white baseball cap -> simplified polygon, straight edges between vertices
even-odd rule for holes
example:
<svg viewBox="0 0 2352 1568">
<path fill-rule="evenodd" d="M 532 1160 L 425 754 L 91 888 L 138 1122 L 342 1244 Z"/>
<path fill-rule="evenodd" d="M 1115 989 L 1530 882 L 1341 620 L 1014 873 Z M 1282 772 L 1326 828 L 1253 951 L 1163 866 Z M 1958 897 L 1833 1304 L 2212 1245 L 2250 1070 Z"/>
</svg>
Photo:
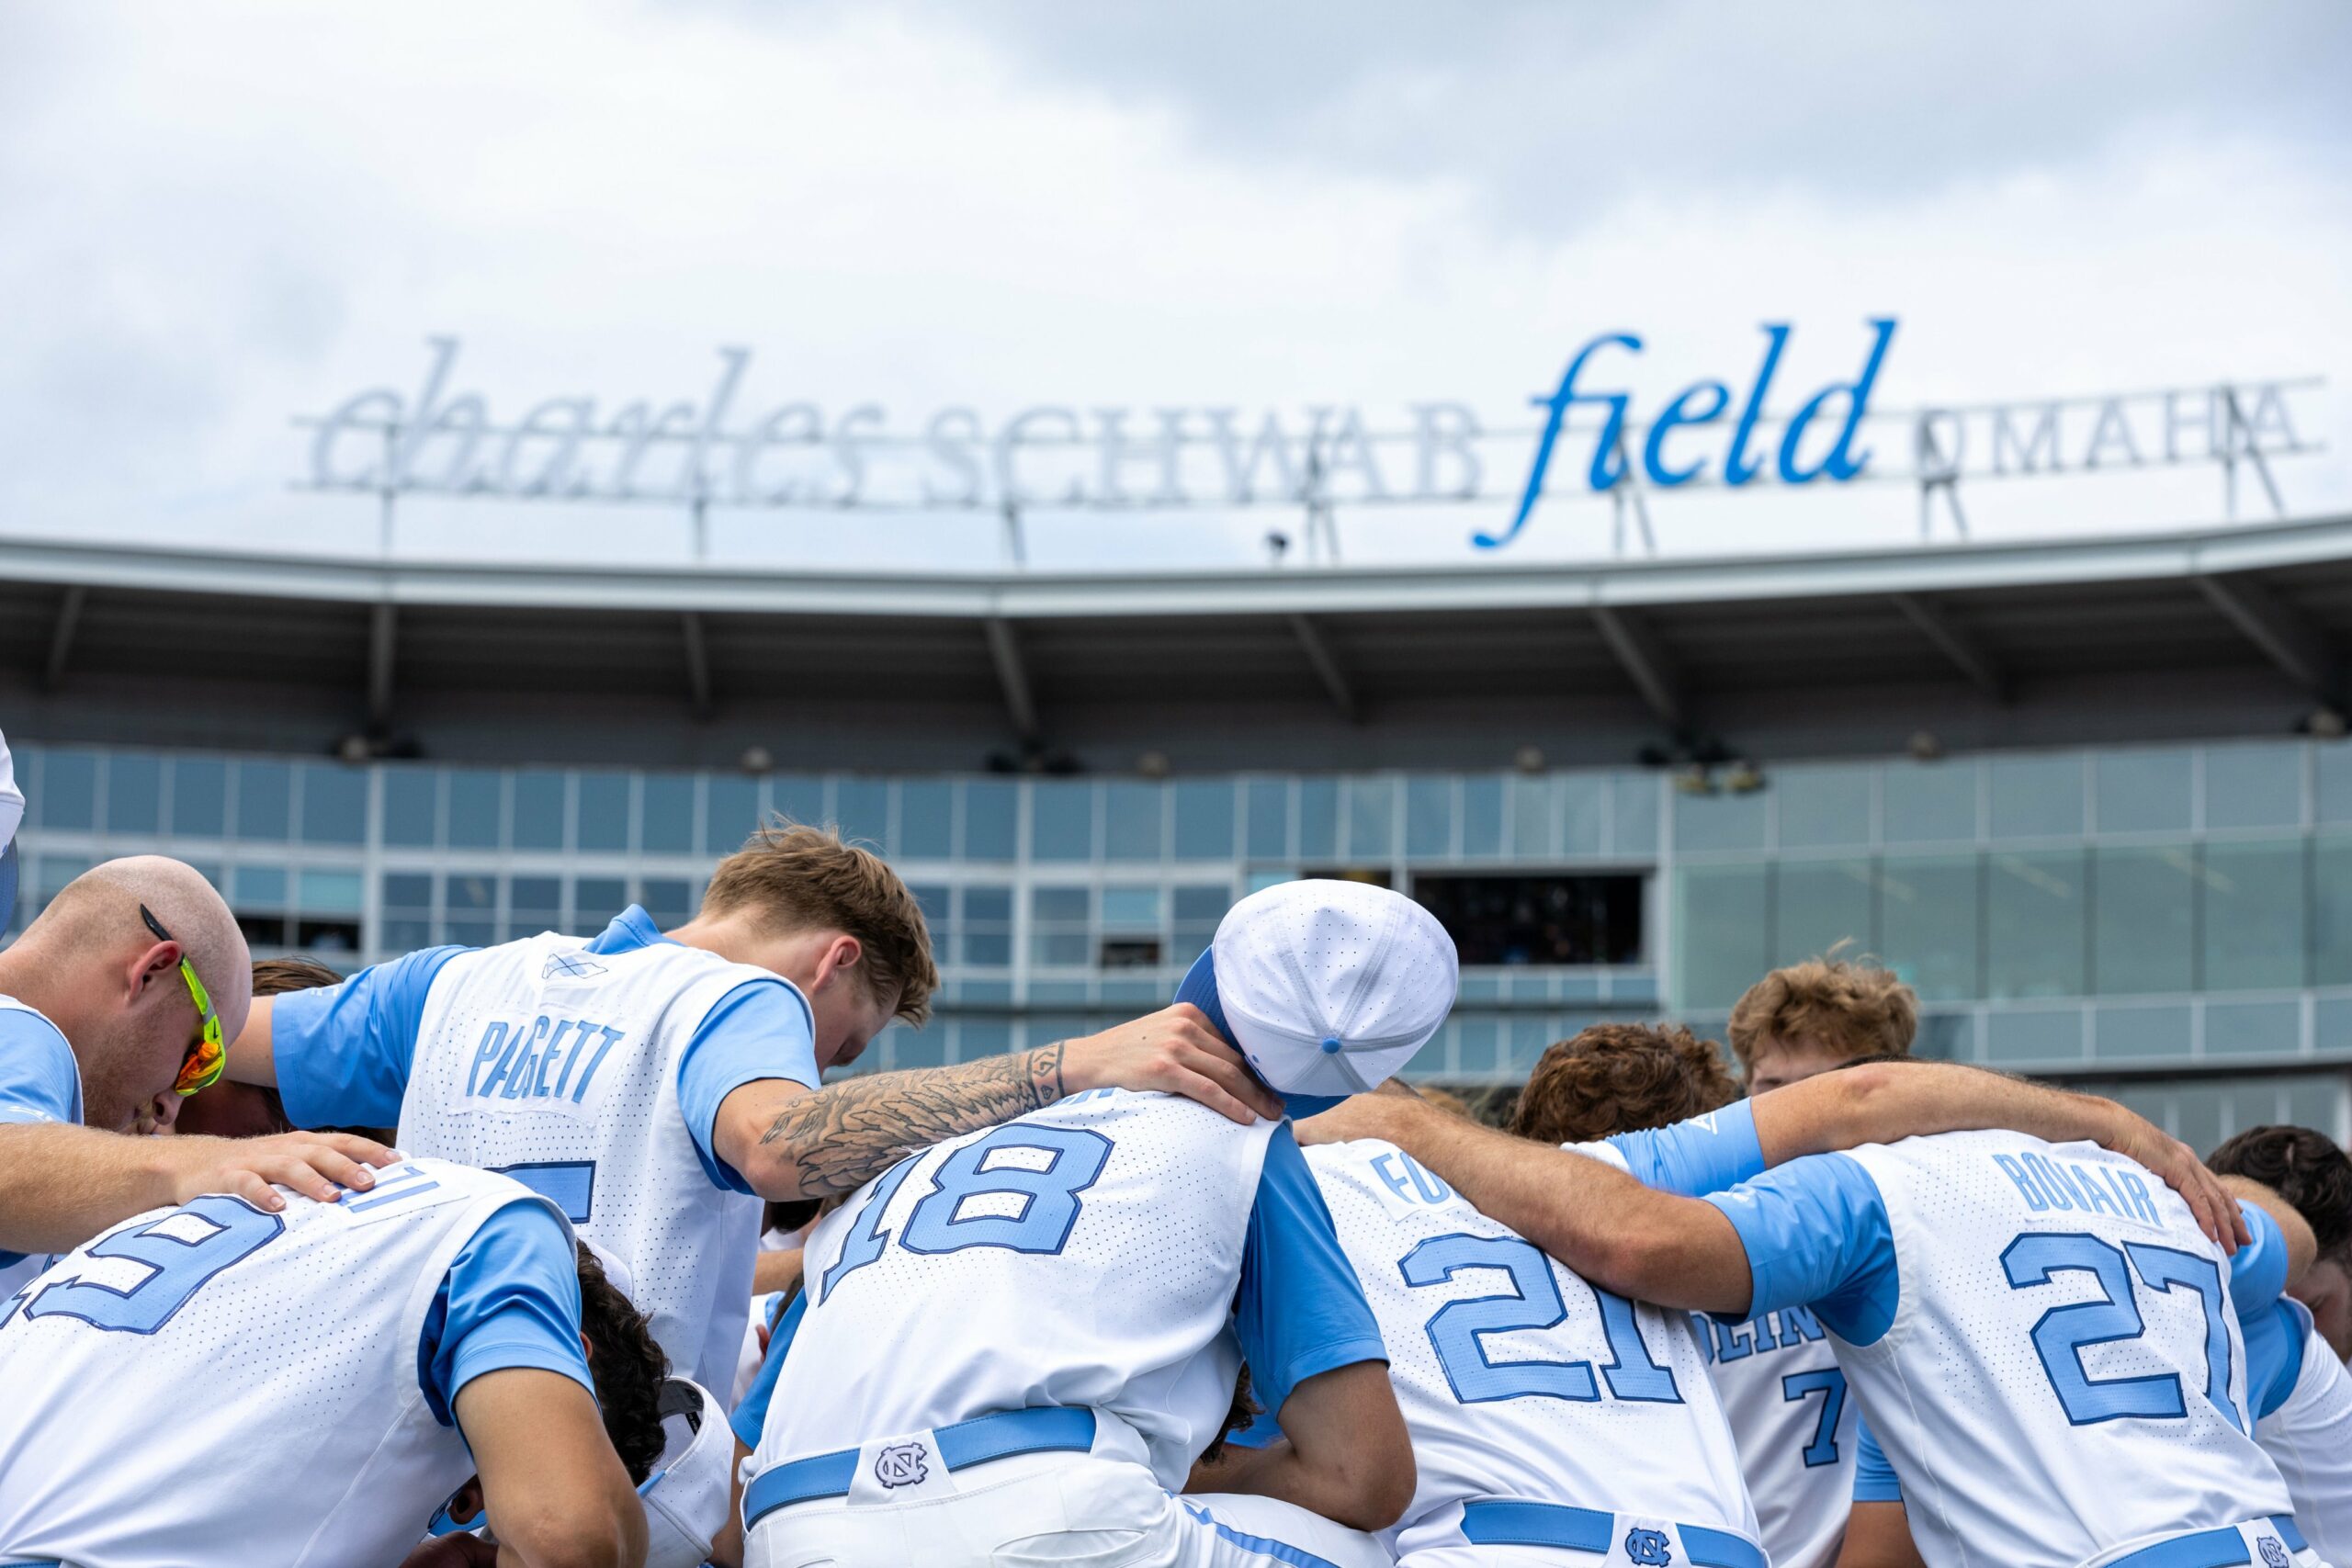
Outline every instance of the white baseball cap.
<svg viewBox="0 0 2352 1568">
<path fill-rule="evenodd" d="M 1459 962 L 1453 941 L 1432 915 L 1402 894 L 1362 883 L 1306 879 L 1271 886 L 1238 902 L 1222 919 L 1211 948 L 1194 964 L 1175 998 L 1200 1006 L 1272 1089 L 1286 1095 L 1333 1097 L 1371 1089 L 1403 1068 L 1441 1027 L 1457 996 Z"/>
</svg>

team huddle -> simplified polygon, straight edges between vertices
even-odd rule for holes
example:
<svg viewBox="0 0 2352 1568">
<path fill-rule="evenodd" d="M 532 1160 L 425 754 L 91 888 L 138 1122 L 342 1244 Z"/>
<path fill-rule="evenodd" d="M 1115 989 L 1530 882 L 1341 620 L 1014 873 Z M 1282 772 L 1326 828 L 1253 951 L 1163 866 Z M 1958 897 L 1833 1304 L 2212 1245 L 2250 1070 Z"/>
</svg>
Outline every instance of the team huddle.
<svg viewBox="0 0 2352 1568">
<path fill-rule="evenodd" d="M 1438 921 L 1401 894 L 1349 882 L 1288 882 L 1234 906 L 1166 1009 L 1100 1034 L 980 1062 L 825 1081 L 894 1018 L 922 1023 L 937 979 L 920 908 L 888 865 L 825 831 L 778 826 L 719 865 L 696 918 L 667 933 L 633 908 L 600 933 L 417 952 L 344 979 L 251 961 L 220 897 L 189 868 L 152 857 L 101 864 L 62 892 L 0 962 L 0 1564 L 151 1568 L 216 1564 L 1146 1568 L 2220 1568 L 2352 1565 L 2352 1307 L 2319 1289 L 2352 1234 L 2352 1165 L 2316 1133 L 2257 1128 L 2204 1162 L 2122 1106 L 1974 1069 L 1825 1043 L 1777 975 L 1734 1015 L 1747 1097 L 1710 1045 L 1674 1029 L 1600 1025 L 1548 1051 L 1500 1130 L 1396 1083 L 1454 1005 L 1456 953 Z"/>
</svg>

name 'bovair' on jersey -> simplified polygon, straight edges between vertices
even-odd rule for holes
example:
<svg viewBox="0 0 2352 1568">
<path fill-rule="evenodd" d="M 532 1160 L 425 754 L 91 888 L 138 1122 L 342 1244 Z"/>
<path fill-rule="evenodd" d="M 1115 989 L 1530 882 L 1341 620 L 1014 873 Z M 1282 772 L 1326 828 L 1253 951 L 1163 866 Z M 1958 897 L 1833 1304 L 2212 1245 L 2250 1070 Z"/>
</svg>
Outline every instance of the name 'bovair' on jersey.
<svg viewBox="0 0 2352 1568">
<path fill-rule="evenodd" d="M 1660 1536 L 1656 1561 L 1719 1568 L 1761 1568 L 1765 1561 L 1735 1446 L 1687 1314 L 1637 1303 L 1594 1287 L 1466 1201 L 1391 1143 L 1365 1140 L 1312 1147 L 1306 1156 L 1389 1348 L 1391 1373 L 1419 1463 L 1417 1495 L 1394 1537 L 1400 1563 L 1469 1562 L 1515 1538 L 1510 1520 L 1543 1504 L 1555 1524 L 1585 1523 L 1599 1551 L 1639 1530 Z M 1625 1166 L 1619 1150 L 1596 1144 L 1578 1150 Z"/>
<path fill-rule="evenodd" d="M 1809 1305 L 1831 1337 L 1842 1370 L 1911 1500 L 1914 1539 L 1929 1564 L 2069 1565 L 2109 1559 L 2197 1531 L 2246 1529 L 2236 1562 L 2291 1547 L 2267 1521 L 2290 1506 L 2280 1475 L 2250 1437 L 2240 1314 L 2267 1307 L 2284 1283 L 2283 1244 L 2266 1216 L 2248 1214 L 2259 1240 L 2232 1259 L 2201 1234 L 2183 1200 L 2132 1161 L 2088 1144 L 2049 1145 L 2018 1134 L 1957 1133 L 1802 1158 L 1709 1199 L 1733 1223 L 1751 1264 L 1755 1313 Z"/>
<path fill-rule="evenodd" d="M 328 1204 L 291 1196 L 280 1213 L 221 1194 L 133 1217 L 68 1255 L 0 1306 L 0 1560 L 104 1563 L 112 1568 L 223 1568 L 256 1562 L 326 1568 L 397 1562 L 419 1540 L 435 1509 L 476 1471 L 451 1407 L 470 1378 L 509 1365 L 560 1371 L 594 1391 L 580 1349 L 579 1285 L 571 1232 L 547 1201 L 506 1178 L 424 1158 L 380 1171 L 376 1187 Z"/>
<path fill-rule="evenodd" d="M 550 1198 L 584 1236 L 619 1257 L 631 1273 L 632 1295 L 675 1368 L 707 1388 L 730 1387 L 745 1329 L 762 1202 L 712 1149 L 718 1104 L 742 1083 L 776 1077 L 818 1086 L 808 1003 L 778 975 L 664 939 L 642 909 L 631 908 L 591 942 L 551 932 L 483 950 L 433 948 L 362 972 L 341 987 L 288 995 L 276 1003 L 277 1071 L 288 1113 L 300 1126 L 396 1124 L 401 1148 L 507 1173 Z"/>
</svg>

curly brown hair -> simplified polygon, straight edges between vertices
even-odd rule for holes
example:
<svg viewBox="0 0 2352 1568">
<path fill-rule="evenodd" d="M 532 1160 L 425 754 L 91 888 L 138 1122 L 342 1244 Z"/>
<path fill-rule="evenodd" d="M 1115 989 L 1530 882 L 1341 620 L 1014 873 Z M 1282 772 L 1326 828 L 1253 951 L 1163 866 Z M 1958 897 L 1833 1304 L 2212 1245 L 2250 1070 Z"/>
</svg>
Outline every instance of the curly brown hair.
<svg viewBox="0 0 2352 1568">
<path fill-rule="evenodd" d="M 1738 1087 L 1726 1069 L 1718 1044 L 1699 1039 L 1679 1024 L 1601 1023 L 1589 1026 L 1575 1036 L 1547 1047 L 1521 1092 L 1506 1131 L 1548 1144 L 1587 1142 L 1622 1133 L 1662 1126 L 1720 1108 L 1738 1098 Z"/>
<path fill-rule="evenodd" d="M 648 1320 L 606 1275 L 594 1253 L 582 1244 L 576 1248 L 582 1299 L 582 1331 L 588 1347 L 591 1373 L 606 1433 L 634 1483 L 642 1484 L 667 1445 L 660 1409 L 662 1390 L 669 1371 L 667 1357 L 650 1334 Z"/>
<path fill-rule="evenodd" d="M 1755 1051 L 1769 1038 L 1844 1057 L 1909 1054 L 1917 1028 L 1917 999 L 1911 988 L 1877 963 L 1843 959 L 1834 948 L 1827 955 L 1774 970 L 1747 989 L 1734 1007 L 1727 1024 L 1727 1039 L 1744 1074 L 1753 1074 Z"/>
<path fill-rule="evenodd" d="M 2352 1159 L 2328 1137 L 2312 1129 L 2284 1125 L 2262 1125 L 2241 1132 L 2216 1148 L 2205 1162 L 2215 1173 L 2245 1177 L 2274 1190 L 2311 1225 L 2322 1255 L 2337 1255 L 2352 1238 Z"/>
</svg>

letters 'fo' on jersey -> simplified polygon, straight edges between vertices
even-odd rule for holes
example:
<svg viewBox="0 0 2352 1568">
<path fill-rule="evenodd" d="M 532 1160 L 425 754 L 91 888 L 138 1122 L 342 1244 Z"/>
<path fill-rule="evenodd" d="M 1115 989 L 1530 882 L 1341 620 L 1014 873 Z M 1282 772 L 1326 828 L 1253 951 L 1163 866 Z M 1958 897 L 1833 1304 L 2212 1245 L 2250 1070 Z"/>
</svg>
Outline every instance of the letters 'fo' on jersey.
<svg viewBox="0 0 2352 1568">
<path fill-rule="evenodd" d="M 777 1378 L 754 1470 L 877 1438 L 925 1431 L 986 1414 L 1038 1405 L 1087 1406 L 1120 1418 L 1099 1428 L 1094 1452 L 1148 1464 L 1164 1488 L 1181 1489 L 1193 1461 L 1224 1427 L 1241 1359 L 1228 1322 L 1240 1276 L 1250 1211 L 1274 1122 L 1244 1127 L 1189 1100 L 1099 1089 L 913 1156 L 861 1190 L 820 1225 L 805 1251 L 808 1304 Z"/>
<path fill-rule="evenodd" d="M 1594 1287 L 1475 1207 L 1390 1143 L 1364 1140 L 1309 1148 L 1306 1157 L 1379 1324 L 1419 1466 L 1416 1496 L 1394 1536 L 1400 1555 L 1462 1544 L 1453 1506 L 1483 1498 L 1540 1502 L 1705 1526 L 1755 1540 L 1758 1533 L 1733 1440 L 1687 1314 L 1633 1303 Z M 1577 1145 L 1578 1152 L 1623 1165 L 1606 1145 Z"/>
<path fill-rule="evenodd" d="M 435 976 L 424 1010 L 398 1129 L 402 1149 L 514 1174 L 559 1201 L 581 1235 L 618 1256 L 629 1270 L 631 1295 L 674 1368 L 707 1388 L 731 1387 L 750 1311 L 752 1272 L 763 1210 L 759 1198 L 720 1186 L 707 1170 L 678 1101 L 681 1059 L 705 1015 L 735 987 L 775 976 L 673 942 L 608 953 L 588 953 L 576 938 L 550 933 L 453 957 Z"/>
<path fill-rule="evenodd" d="M 278 1213 L 218 1193 L 131 1218 L 70 1254 L 0 1309 L 0 1557 L 143 1568 L 235 1562 L 319 1568 L 398 1561 L 416 1543 L 433 1511 L 475 1472 L 461 1436 L 431 1407 L 419 1379 L 419 1346 L 427 1315 L 454 1259 L 490 1216 L 512 1203 L 551 1204 L 509 1179 L 418 1158 L 381 1172 L 376 1188 L 325 1204 L 294 1196 Z"/>
<path fill-rule="evenodd" d="M 1928 1563 L 2083 1563 L 2140 1541 L 2289 1512 L 2290 1499 L 2277 1471 L 2248 1434 L 2244 1341 L 2228 1292 L 2229 1259 L 2198 1227 L 2184 1200 L 2138 1164 L 2088 1143 L 2053 1145 L 2015 1134 L 1985 1132 L 1913 1139 L 1852 1152 L 1880 1192 L 1891 1229 L 1899 1293 L 1891 1326 L 1868 1347 L 1839 1343 L 1838 1359 L 1904 1486 L 1915 1537 Z"/>
</svg>

